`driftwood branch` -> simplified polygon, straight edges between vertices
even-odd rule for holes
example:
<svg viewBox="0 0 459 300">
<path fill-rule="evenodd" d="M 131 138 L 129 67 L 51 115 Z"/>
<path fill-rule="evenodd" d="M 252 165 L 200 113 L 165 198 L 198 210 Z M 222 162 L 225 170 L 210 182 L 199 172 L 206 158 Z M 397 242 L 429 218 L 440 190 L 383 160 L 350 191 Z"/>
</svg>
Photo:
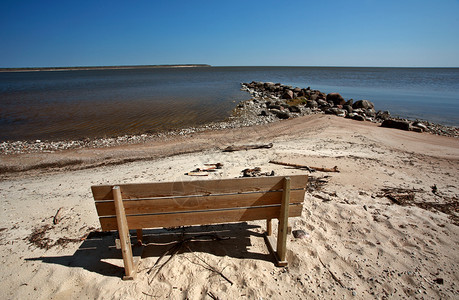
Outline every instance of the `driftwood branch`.
<svg viewBox="0 0 459 300">
<path fill-rule="evenodd" d="M 269 161 L 269 163 L 281 165 L 288 166 L 300 169 L 305 169 L 309 171 L 310 172 L 318 171 L 325 172 L 340 172 L 337 166 L 330 168 L 317 167 L 302 165 L 290 163 L 275 161 Z"/>
<path fill-rule="evenodd" d="M 53 219 L 53 224 L 55 225 L 59 223 L 59 222 L 62 217 L 62 207 L 58 209 Z"/>
<path fill-rule="evenodd" d="M 205 168 L 198 168 L 190 172 L 186 173 L 185 174 L 185 175 L 194 176 L 208 176 L 208 173 L 206 172 L 216 172 L 217 169 L 221 169 L 223 166 L 223 164 L 219 163 L 215 163 L 217 164 L 204 164 L 209 167 Z"/>
<path fill-rule="evenodd" d="M 252 145 L 234 146 L 228 146 L 227 148 L 223 149 L 223 152 L 231 152 L 244 150 L 259 149 L 268 149 L 273 147 L 273 144 L 271 143 L 263 145 Z"/>
</svg>

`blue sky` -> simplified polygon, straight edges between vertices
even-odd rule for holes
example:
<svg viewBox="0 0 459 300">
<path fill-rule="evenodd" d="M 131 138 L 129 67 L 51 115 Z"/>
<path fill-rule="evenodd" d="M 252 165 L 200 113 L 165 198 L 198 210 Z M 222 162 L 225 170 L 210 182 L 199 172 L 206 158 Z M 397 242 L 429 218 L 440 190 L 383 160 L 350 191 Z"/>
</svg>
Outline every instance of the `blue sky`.
<svg viewBox="0 0 459 300">
<path fill-rule="evenodd" d="M 394 66 L 459 67 L 459 0 L 412 0 L 298 1 L 198 1 L 120 1 L 116 0 L 106 1 L 11 1 L 0 0 L 0 67 L 92 66 L 111 65 L 180 64 L 200 63 L 223 66 Z"/>
</svg>

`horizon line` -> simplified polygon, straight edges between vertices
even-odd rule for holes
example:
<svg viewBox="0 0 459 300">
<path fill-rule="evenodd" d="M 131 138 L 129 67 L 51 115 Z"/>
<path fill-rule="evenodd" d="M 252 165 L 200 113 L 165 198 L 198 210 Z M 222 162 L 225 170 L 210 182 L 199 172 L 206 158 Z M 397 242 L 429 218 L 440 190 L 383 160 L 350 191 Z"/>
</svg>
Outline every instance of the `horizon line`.
<svg viewBox="0 0 459 300">
<path fill-rule="evenodd" d="M 68 66 L 24 67 L 0 67 L 0 71 L 50 71 L 68 70 L 113 69 L 157 68 L 202 67 L 289 67 L 293 68 L 297 67 L 299 68 L 303 67 L 308 68 L 446 68 L 452 69 L 459 68 L 459 66 L 446 67 L 444 66 L 366 66 L 336 65 L 221 65 L 199 64 L 144 64 L 139 65 L 96 65 L 92 66 L 88 65 Z"/>
</svg>

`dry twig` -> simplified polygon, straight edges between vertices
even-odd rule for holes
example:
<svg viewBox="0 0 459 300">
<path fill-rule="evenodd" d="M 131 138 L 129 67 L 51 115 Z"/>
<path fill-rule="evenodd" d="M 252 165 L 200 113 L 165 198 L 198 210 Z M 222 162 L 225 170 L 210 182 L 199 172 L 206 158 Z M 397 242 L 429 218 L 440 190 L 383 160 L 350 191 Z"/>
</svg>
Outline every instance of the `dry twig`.
<svg viewBox="0 0 459 300">
<path fill-rule="evenodd" d="M 226 280 L 232 285 L 233 285 L 233 282 L 229 279 L 221 272 L 217 270 L 213 267 L 211 266 L 201 258 L 192 251 L 191 248 L 187 245 L 185 245 L 190 252 L 206 265 L 207 266 L 202 266 L 209 270 L 214 272 L 218 274 L 224 278 Z"/>
<path fill-rule="evenodd" d="M 61 218 L 62 207 L 58 209 L 53 219 L 53 223 L 54 225 L 58 224 Z"/>
<path fill-rule="evenodd" d="M 171 256 L 160 266 L 156 269 L 156 273 L 154 275 L 148 283 L 151 284 L 156 276 L 157 276 L 165 265 L 172 260 L 173 257 L 181 250 L 184 245 L 192 252 L 186 243 L 190 242 L 203 241 L 209 241 L 222 240 L 229 239 L 229 237 L 225 238 L 220 237 L 216 235 L 206 234 L 195 236 L 183 240 L 178 242 L 173 246 L 164 252 L 157 260 L 153 266 L 147 273 L 148 275 L 158 266 L 160 262 L 167 254 Z M 220 272 L 216 270 L 206 263 L 212 271 L 219 273 L 223 277 L 232 284 L 234 284 Z M 199 239 L 203 237 L 210 237 L 210 239 Z"/>
<path fill-rule="evenodd" d="M 318 257 L 319 259 L 319 260 L 323 266 L 330 274 L 334 280 L 338 283 L 339 283 L 342 288 L 345 288 L 344 284 L 342 282 L 332 271 L 328 269 L 321 259 L 322 258 Z"/>
</svg>

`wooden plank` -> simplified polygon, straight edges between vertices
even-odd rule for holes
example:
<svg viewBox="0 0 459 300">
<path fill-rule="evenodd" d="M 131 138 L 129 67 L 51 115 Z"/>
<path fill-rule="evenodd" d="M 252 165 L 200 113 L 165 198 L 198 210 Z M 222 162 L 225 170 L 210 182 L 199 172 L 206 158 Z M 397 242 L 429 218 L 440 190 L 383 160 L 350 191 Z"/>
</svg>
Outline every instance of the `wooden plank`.
<svg viewBox="0 0 459 300">
<path fill-rule="evenodd" d="M 241 178 L 214 180 L 206 180 L 175 182 L 146 183 L 134 184 L 127 184 L 119 185 L 122 191 L 123 199 L 159 197 L 199 195 L 205 195 L 227 193 L 236 193 L 262 191 L 275 190 L 281 190 L 283 186 L 283 177 L 280 176 L 274 177 Z M 93 194 L 95 200 L 113 200 L 112 185 L 99 185 L 91 187 Z M 307 183 L 307 175 L 295 175 L 291 177 L 291 188 L 296 189 L 305 188 Z"/>
<path fill-rule="evenodd" d="M 277 251 L 280 261 L 286 261 L 286 245 L 288 225 L 289 208 L 290 190 L 290 177 L 286 177 L 284 180 L 284 184 L 282 201 L 279 218 L 278 234 L 277 245 Z"/>
<path fill-rule="evenodd" d="M 280 210 L 280 206 L 272 206 L 274 207 L 250 208 L 246 208 L 229 210 L 207 211 L 195 212 L 187 213 L 187 212 L 168 214 L 149 215 L 131 216 L 127 216 L 127 222 L 130 229 L 166 227 L 198 225 L 234 222 L 259 220 L 279 218 Z M 102 217 L 100 220 L 101 226 L 103 231 L 117 230 L 116 217 Z M 301 216 L 302 208 L 302 204 L 291 204 L 289 210 L 289 217 L 296 217 Z"/>
<path fill-rule="evenodd" d="M 116 186 L 112 188 L 115 200 L 116 214 L 116 224 L 119 234 L 121 245 L 122 255 L 125 268 L 125 278 L 131 278 L 135 272 L 132 251 L 129 234 L 129 229 L 128 224 L 124 210 L 123 203 L 121 195 L 120 187 Z"/>
<path fill-rule="evenodd" d="M 146 200 L 124 200 L 123 202 L 125 211 L 127 215 L 138 214 L 151 214 L 169 212 L 174 212 L 198 210 L 219 209 L 241 207 L 259 206 L 280 204 L 282 199 L 282 192 L 271 192 L 263 193 L 258 193 L 223 195 L 198 196 L 174 198 L 158 198 Z M 99 216 L 111 216 L 115 215 L 115 209 L 113 200 L 109 202 L 105 201 L 103 202 L 96 202 L 97 211 Z M 290 203 L 303 203 L 305 190 L 296 190 L 291 192 L 291 199 Z"/>
</svg>

